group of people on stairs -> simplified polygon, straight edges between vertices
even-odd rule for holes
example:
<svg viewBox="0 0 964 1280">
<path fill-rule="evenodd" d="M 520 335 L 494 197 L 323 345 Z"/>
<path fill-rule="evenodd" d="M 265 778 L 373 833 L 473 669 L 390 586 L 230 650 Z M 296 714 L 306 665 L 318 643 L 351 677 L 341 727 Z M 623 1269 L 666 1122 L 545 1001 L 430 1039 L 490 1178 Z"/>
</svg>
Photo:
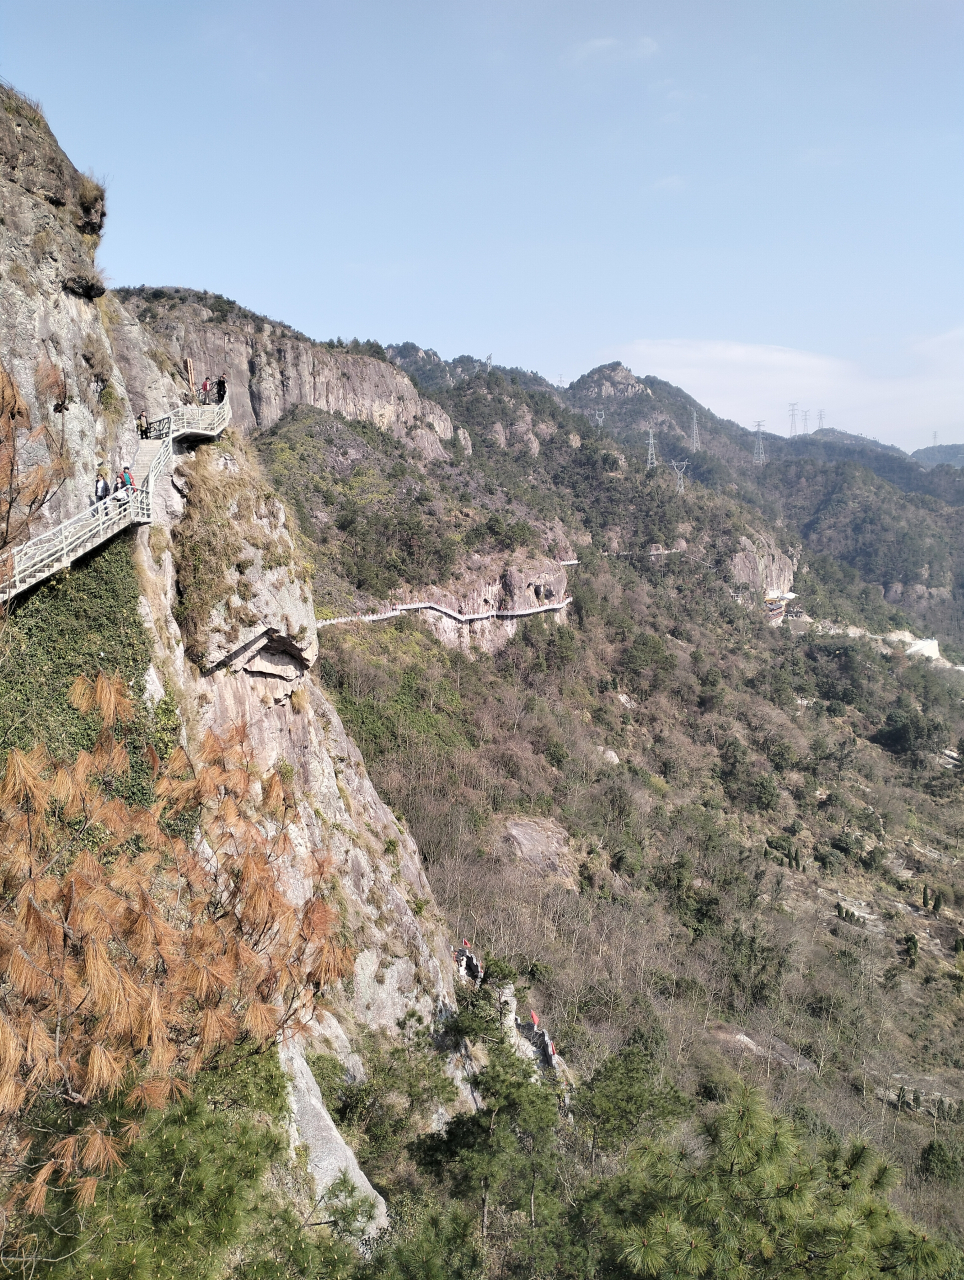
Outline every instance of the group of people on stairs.
<svg viewBox="0 0 964 1280">
<path fill-rule="evenodd" d="M 95 484 L 95 491 L 92 506 L 111 497 L 119 501 L 126 501 L 138 491 L 129 466 L 125 466 L 117 475 L 112 488 L 109 483 L 106 467 L 99 468 Z M 214 383 L 209 377 L 205 378 L 200 388 L 202 404 L 207 405 L 212 403 L 223 404 L 227 393 L 227 385 L 225 376 L 222 372 Z M 149 439 L 150 427 L 146 414 L 142 411 L 135 420 L 141 440 Z"/>
<path fill-rule="evenodd" d="M 101 468 L 98 472 L 95 484 L 94 502 L 97 503 L 113 496 L 117 501 L 126 501 L 138 490 L 132 475 L 129 466 L 125 466 L 117 476 L 111 489 L 105 468 Z"/>
</svg>

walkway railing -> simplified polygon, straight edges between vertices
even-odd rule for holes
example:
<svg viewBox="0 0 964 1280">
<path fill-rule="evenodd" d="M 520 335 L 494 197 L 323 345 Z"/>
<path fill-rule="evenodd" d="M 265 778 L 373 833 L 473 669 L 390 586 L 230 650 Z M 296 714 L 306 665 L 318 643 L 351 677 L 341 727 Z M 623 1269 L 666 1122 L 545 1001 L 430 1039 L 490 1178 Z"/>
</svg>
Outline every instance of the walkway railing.
<svg viewBox="0 0 964 1280">
<path fill-rule="evenodd" d="M 229 401 L 225 399 L 221 405 L 179 408 L 148 423 L 148 438 L 162 443 L 140 488 L 123 490 L 95 503 L 86 511 L 65 521 L 46 532 L 0 555 L 0 602 L 7 602 L 28 588 L 67 567 L 74 561 L 132 524 L 151 523 L 153 518 L 153 493 L 173 456 L 173 440 L 189 435 L 213 439 L 224 429 L 231 417 Z"/>
<path fill-rule="evenodd" d="M 162 439 L 168 436 L 173 439 L 186 435 L 214 437 L 220 433 L 231 419 L 230 401 L 226 398 L 221 404 L 214 406 L 181 406 L 164 416 L 150 421 L 148 425 L 148 438 Z"/>
<path fill-rule="evenodd" d="M 376 622 L 400 617 L 407 612 L 429 610 L 437 612 L 459 623 L 465 624 L 493 619 L 503 620 L 531 616 L 544 613 L 560 611 L 572 602 L 572 597 L 567 596 L 561 602 L 519 610 L 492 610 L 477 614 L 463 614 L 435 602 L 419 602 L 399 605 L 389 610 L 372 614 L 359 614 L 319 620 L 316 625 L 319 629 L 333 625 L 355 622 Z"/>
</svg>

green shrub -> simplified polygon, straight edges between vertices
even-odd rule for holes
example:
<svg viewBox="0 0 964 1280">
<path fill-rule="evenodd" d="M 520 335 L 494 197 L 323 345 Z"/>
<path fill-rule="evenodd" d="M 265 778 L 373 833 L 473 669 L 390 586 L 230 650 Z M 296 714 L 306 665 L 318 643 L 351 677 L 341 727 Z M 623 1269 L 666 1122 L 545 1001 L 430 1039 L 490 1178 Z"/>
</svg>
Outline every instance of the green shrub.
<svg viewBox="0 0 964 1280">
<path fill-rule="evenodd" d="M 958 1185 L 964 1178 L 964 1149 L 960 1143 L 948 1143 L 939 1139 L 932 1139 L 922 1150 L 919 1165 L 922 1177 L 949 1185 Z"/>
</svg>

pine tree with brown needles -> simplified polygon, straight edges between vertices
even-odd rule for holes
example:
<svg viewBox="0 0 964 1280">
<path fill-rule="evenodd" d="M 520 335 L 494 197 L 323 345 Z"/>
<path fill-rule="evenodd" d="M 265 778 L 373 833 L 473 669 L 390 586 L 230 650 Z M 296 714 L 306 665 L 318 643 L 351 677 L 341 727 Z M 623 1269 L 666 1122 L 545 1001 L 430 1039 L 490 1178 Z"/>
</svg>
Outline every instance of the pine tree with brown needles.
<svg viewBox="0 0 964 1280">
<path fill-rule="evenodd" d="M 95 747 L 68 764 L 52 760 L 43 747 L 8 753 L 0 788 L 0 1172 L 6 1189 L 3 1218 L 42 1213 L 51 1181 L 72 1188 L 79 1208 L 93 1203 L 99 1177 L 117 1167 L 138 1131 L 135 1124 L 114 1132 L 84 1116 L 92 1101 L 120 1095 L 134 1108 L 162 1108 L 188 1090 L 190 1077 L 216 1053 L 243 1038 L 263 1046 L 302 1027 L 315 1010 L 316 993 L 351 970 L 353 956 L 336 941 L 337 915 L 319 895 L 299 909 L 284 896 L 279 876 L 292 850 L 289 828 L 297 813 L 295 797 L 277 773 L 258 774 L 243 723 L 222 737 L 207 732 L 195 760 L 179 747 L 164 768 L 151 752 L 155 797 L 149 808 L 130 804 L 118 792 L 131 764 L 121 730 L 134 711 L 123 681 L 99 674 L 94 682 L 80 676 L 71 690 L 71 702 L 82 713 L 98 713 L 103 724 Z M 54 1097 L 77 1112 L 76 1131 L 45 1148 L 31 1128 L 31 1106 Z M 179 819 L 196 816 L 198 836 L 192 847 L 172 831 Z M 315 873 L 319 885 L 329 869 L 319 857 Z"/>
</svg>

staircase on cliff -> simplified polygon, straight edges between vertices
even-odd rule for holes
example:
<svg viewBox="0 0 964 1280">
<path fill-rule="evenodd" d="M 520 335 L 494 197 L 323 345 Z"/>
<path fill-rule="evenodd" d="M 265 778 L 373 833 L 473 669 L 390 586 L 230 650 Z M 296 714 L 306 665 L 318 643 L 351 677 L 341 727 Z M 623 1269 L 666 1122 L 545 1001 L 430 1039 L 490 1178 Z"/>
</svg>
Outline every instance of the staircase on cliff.
<svg viewBox="0 0 964 1280">
<path fill-rule="evenodd" d="M 6 550 L 0 558 L 0 602 L 7 603 L 17 595 L 63 569 L 130 525 L 151 523 L 153 519 L 153 499 L 156 488 L 173 456 L 173 441 L 180 439 L 214 440 L 231 420 L 230 402 L 226 399 L 217 406 L 184 406 L 148 423 L 148 437 L 141 442 L 131 470 L 135 487 L 94 503 L 88 510 L 57 525 L 20 546 Z"/>
</svg>

